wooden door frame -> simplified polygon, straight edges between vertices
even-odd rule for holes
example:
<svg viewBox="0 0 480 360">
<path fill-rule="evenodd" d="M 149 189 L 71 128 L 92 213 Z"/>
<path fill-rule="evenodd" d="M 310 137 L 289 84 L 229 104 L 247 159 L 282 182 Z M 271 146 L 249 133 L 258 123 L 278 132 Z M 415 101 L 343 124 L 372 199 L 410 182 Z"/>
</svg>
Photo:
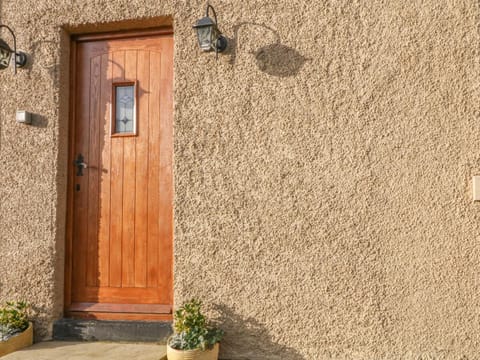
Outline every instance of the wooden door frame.
<svg viewBox="0 0 480 360">
<path fill-rule="evenodd" d="M 74 170 L 72 166 L 75 156 L 75 127 L 76 101 L 77 47 L 78 43 L 95 41 L 124 39 L 142 37 L 169 35 L 173 35 L 173 28 L 170 26 L 165 27 L 107 32 L 80 34 L 72 34 L 70 40 L 69 94 L 68 145 L 67 198 L 66 221 L 65 252 L 64 285 L 64 317 L 113 320 L 172 320 L 172 309 L 169 314 L 147 314 L 139 312 L 99 312 L 80 310 L 72 311 L 71 307 L 72 303 L 72 247 L 73 235 L 74 185 Z M 172 256 L 172 267 L 173 265 L 173 254 Z"/>
</svg>

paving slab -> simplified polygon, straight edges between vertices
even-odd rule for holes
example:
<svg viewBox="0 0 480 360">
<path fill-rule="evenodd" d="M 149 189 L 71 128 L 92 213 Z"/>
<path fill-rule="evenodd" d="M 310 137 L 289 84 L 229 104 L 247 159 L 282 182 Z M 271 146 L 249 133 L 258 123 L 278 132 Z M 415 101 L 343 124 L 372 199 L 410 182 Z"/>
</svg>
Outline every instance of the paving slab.
<svg viewBox="0 0 480 360">
<path fill-rule="evenodd" d="M 77 360 L 85 360 L 89 359 L 102 360 L 107 359 L 124 360 L 166 360 L 166 345 L 161 345 L 153 344 L 94 342 L 77 342 L 55 341 L 39 342 L 32 346 L 2 357 L 1 360 Z"/>
</svg>

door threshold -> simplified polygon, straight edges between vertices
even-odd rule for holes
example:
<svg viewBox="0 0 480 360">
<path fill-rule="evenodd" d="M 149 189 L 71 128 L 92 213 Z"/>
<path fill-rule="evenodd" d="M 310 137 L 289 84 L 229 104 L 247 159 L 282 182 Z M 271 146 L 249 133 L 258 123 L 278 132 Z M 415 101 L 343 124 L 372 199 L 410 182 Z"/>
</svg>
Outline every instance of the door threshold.
<svg viewBox="0 0 480 360">
<path fill-rule="evenodd" d="M 75 302 L 69 305 L 65 313 L 66 317 L 70 318 L 85 319 L 114 320 L 123 320 L 132 321 L 136 320 L 141 321 L 172 321 L 172 305 L 158 304 L 123 304 Z"/>
</svg>

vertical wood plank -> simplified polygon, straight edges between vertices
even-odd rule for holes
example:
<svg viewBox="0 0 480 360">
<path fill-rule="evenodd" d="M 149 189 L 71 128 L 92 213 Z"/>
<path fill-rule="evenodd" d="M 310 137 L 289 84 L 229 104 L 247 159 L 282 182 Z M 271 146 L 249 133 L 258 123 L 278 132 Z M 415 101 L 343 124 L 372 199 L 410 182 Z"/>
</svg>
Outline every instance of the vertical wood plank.
<svg viewBox="0 0 480 360">
<path fill-rule="evenodd" d="M 138 84 L 138 117 L 136 147 L 136 183 L 135 222 L 135 287 L 146 287 L 147 283 L 147 234 L 148 200 L 148 166 L 149 158 L 148 154 L 149 94 L 150 90 L 149 85 L 149 51 L 138 51 L 138 59 L 137 76 Z"/>
<path fill-rule="evenodd" d="M 159 228 L 159 195 L 160 148 L 159 144 L 160 130 L 160 104 L 161 88 L 160 90 L 161 53 L 153 51 L 150 54 L 150 86 L 149 109 L 149 133 L 148 150 L 149 154 L 148 175 L 148 227 L 147 250 L 147 287 L 158 287 L 158 280 Z"/>
<path fill-rule="evenodd" d="M 123 138 L 119 137 L 111 137 L 111 165 L 110 170 L 111 176 L 110 187 L 111 187 L 110 212 L 110 287 L 122 287 L 122 236 L 123 228 L 122 224 L 123 218 L 123 167 L 124 163 L 123 159 L 124 153 Z M 113 53 L 113 69 L 112 82 L 124 81 L 125 51 L 117 51 Z"/>
<path fill-rule="evenodd" d="M 88 168 L 84 170 L 85 174 L 88 178 L 88 214 L 87 219 L 88 223 L 86 265 L 86 286 L 97 286 L 98 274 L 98 205 L 99 187 L 98 189 L 99 175 L 99 157 L 100 153 L 99 148 L 100 104 L 101 83 L 100 79 L 101 65 L 101 56 L 96 56 L 91 58 L 90 91 L 90 98 L 89 121 L 90 125 L 88 129 L 89 133 L 88 160 Z"/>
<path fill-rule="evenodd" d="M 173 299 L 172 293 L 173 283 L 173 273 L 172 264 L 173 250 L 172 246 L 173 226 L 173 38 L 163 38 L 162 42 L 161 75 L 160 134 L 160 173 L 159 186 L 161 190 L 159 194 L 159 268 L 158 270 L 161 275 L 158 282 L 160 301 L 162 303 L 171 303 Z"/>
<path fill-rule="evenodd" d="M 113 69 L 111 52 L 110 54 L 103 54 L 101 58 L 101 99 L 100 103 L 103 122 L 100 127 L 100 135 L 101 159 L 99 167 L 100 181 L 99 185 L 100 199 L 99 214 L 100 212 L 99 225 L 99 286 L 109 286 L 110 247 L 110 124 L 112 93 L 112 73 Z"/>
<path fill-rule="evenodd" d="M 88 226 L 88 176 L 76 176 L 77 169 L 73 167 L 74 175 L 74 198 L 75 210 L 74 215 L 72 252 L 76 255 L 73 260 L 72 269 L 73 276 L 72 301 L 81 296 L 81 293 L 86 283 L 86 261 Z M 79 47 L 78 52 L 78 67 L 84 70 L 78 78 L 78 86 L 76 115 L 75 130 L 75 144 L 74 159 L 81 153 L 85 158 L 85 160 L 88 164 L 89 111 L 90 101 L 90 60 L 84 47 Z"/>
<path fill-rule="evenodd" d="M 135 191 L 136 187 L 135 183 L 136 163 L 135 144 L 136 140 L 135 136 L 124 137 L 124 162 L 123 185 L 123 214 L 122 259 L 122 287 L 133 287 L 135 282 Z M 137 50 L 129 50 L 125 52 L 125 81 L 136 81 L 137 54 Z"/>
</svg>

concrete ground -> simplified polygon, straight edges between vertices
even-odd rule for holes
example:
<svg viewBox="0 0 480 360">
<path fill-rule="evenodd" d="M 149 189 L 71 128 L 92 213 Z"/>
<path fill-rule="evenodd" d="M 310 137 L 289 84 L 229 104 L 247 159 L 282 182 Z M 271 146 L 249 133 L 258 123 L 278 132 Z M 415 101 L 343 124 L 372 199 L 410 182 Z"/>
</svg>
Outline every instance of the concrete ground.
<svg viewBox="0 0 480 360">
<path fill-rule="evenodd" d="M 77 360 L 95 359 L 96 360 L 112 359 L 119 360 L 166 360 L 166 346 L 153 344 L 110 343 L 104 342 L 76 342 L 54 341 L 36 343 L 32 346 L 4 356 L 1 360 Z"/>
</svg>

